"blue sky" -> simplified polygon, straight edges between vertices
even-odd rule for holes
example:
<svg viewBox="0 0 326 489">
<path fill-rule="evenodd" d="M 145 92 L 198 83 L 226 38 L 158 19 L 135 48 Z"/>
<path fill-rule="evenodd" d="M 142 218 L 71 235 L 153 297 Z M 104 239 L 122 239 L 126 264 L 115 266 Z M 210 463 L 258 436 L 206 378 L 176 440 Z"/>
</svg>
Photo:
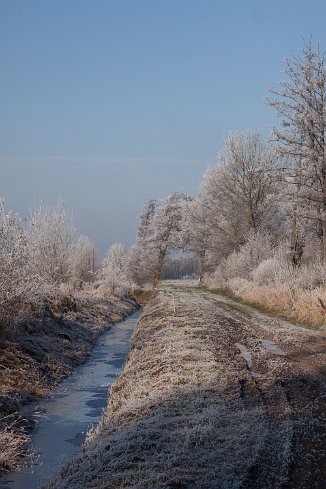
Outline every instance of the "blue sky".
<svg viewBox="0 0 326 489">
<path fill-rule="evenodd" d="M 6 198 L 7 207 L 26 215 L 29 208 L 41 201 L 52 206 L 60 196 L 73 211 L 78 229 L 96 242 L 101 253 L 113 242 L 131 244 L 134 238 L 137 215 L 148 197 L 160 198 L 175 189 L 195 195 L 203 172 L 213 162 L 229 131 L 259 129 L 268 137 L 275 115 L 263 102 L 268 86 L 278 84 L 285 57 L 299 54 L 303 46 L 303 39 L 312 36 L 314 43 L 326 50 L 326 1 L 273 0 L 86 0 L 0 0 L 0 195 Z"/>
</svg>

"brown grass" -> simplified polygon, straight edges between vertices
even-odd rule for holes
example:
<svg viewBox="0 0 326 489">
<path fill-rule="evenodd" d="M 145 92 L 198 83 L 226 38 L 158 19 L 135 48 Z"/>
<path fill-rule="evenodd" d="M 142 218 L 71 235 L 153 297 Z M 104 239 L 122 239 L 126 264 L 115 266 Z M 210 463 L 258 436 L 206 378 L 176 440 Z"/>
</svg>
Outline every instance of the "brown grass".
<svg viewBox="0 0 326 489">
<path fill-rule="evenodd" d="M 320 303 L 319 299 L 326 304 L 326 290 L 323 288 L 318 288 L 311 291 L 307 290 L 298 289 L 294 291 L 286 287 L 273 288 L 265 286 L 258 287 L 253 285 L 252 289 L 243 292 L 240 296 L 243 300 L 250 304 L 254 305 L 258 304 L 263 306 L 264 310 L 273 313 L 279 314 L 291 320 L 294 320 L 302 324 L 318 327 L 325 325 L 325 312 Z"/>
<path fill-rule="evenodd" d="M 227 282 L 227 286 L 221 287 L 214 285 L 209 285 L 203 289 L 214 293 L 221 294 L 234 300 L 235 303 L 228 304 L 229 307 L 236 308 L 236 302 L 246 304 L 250 305 L 263 312 L 307 326 L 315 328 L 325 327 L 326 323 L 326 287 L 317 287 L 311 290 L 306 290 L 298 288 L 291 288 L 285 285 L 273 286 L 259 286 L 255 283 L 248 280 L 240 279 L 235 279 Z"/>
<path fill-rule="evenodd" d="M 21 425 L 22 417 L 9 415 L 1 419 L 0 426 L 0 470 L 12 470 L 16 469 L 21 465 L 22 459 L 32 455 L 27 449 L 30 439 Z"/>
<path fill-rule="evenodd" d="M 152 298 L 153 298 L 157 295 L 157 291 L 152 289 L 133 289 L 132 292 L 132 296 L 139 304 L 144 305 Z"/>
</svg>

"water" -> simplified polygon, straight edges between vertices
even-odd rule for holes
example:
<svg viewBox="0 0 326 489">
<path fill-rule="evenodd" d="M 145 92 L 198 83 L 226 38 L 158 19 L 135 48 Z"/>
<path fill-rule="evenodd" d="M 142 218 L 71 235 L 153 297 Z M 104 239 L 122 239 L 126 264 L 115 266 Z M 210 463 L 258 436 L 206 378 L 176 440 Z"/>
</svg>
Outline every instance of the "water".
<svg viewBox="0 0 326 489">
<path fill-rule="evenodd" d="M 9 474 L 0 483 L 0 489 L 36 489 L 48 481 L 50 477 L 58 471 L 62 463 L 78 454 L 80 446 L 85 438 L 85 433 L 90 426 L 98 422 L 107 403 L 108 386 L 114 381 L 124 365 L 130 346 L 130 339 L 139 316 L 139 312 L 136 312 L 126 320 L 115 325 L 100 337 L 99 341 L 87 363 L 77 369 L 73 376 L 65 380 L 51 397 L 34 406 L 35 412 L 41 411 L 43 413 L 38 420 L 32 435 L 32 445 L 39 456 L 37 460 L 31 466 L 23 468 L 21 471 Z"/>
<path fill-rule="evenodd" d="M 278 355 L 285 356 L 287 355 L 285 351 L 283 350 L 271 340 L 261 340 L 262 343 L 266 350 L 267 350 L 271 353 Z"/>
<path fill-rule="evenodd" d="M 241 353 L 240 354 L 245 360 L 249 369 L 251 369 L 253 365 L 251 352 L 243 345 L 239 343 L 235 343 L 235 346 L 239 349 Z"/>
</svg>

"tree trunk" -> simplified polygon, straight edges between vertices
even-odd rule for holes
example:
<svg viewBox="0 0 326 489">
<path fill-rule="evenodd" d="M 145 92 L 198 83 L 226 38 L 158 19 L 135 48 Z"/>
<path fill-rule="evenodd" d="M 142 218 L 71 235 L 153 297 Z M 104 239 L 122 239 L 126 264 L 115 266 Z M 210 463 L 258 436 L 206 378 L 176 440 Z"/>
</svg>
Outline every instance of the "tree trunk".
<svg viewBox="0 0 326 489">
<path fill-rule="evenodd" d="M 159 255 L 157 265 L 154 273 L 154 277 L 152 285 L 153 288 L 156 288 L 160 280 L 162 270 L 164 262 L 165 256 L 166 256 L 167 248 L 165 248 L 159 252 Z"/>
<path fill-rule="evenodd" d="M 303 243 L 300 237 L 299 227 L 296 208 L 294 208 L 292 219 L 291 240 L 290 249 L 289 262 L 291 266 L 295 267 L 300 266 L 302 256 L 303 252 Z"/>
<path fill-rule="evenodd" d="M 205 252 L 201 253 L 200 253 L 198 257 L 198 267 L 199 285 L 203 284 L 202 283 L 205 271 L 204 258 L 205 260 Z"/>
</svg>

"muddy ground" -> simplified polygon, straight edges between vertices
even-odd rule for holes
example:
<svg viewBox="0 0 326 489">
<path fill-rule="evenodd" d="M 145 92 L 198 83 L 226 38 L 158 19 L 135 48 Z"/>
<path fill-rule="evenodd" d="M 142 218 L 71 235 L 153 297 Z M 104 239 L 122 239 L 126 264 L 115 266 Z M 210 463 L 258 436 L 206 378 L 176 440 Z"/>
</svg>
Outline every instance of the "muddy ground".
<svg viewBox="0 0 326 489">
<path fill-rule="evenodd" d="M 166 286 L 147 304 L 133 339 L 133 347 L 123 373 L 112 387 L 108 408 L 100 425 L 90 436 L 79 458 L 66 465 L 61 472 L 47 487 L 52 489 L 107 488 L 190 489 L 203 488 L 261 488 L 265 489 L 288 488 L 324 488 L 325 462 L 325 383 L 324 370 L 325 340 L 323 332 L 293 325 L 209 292 L 178 284 Z"/>
<path fill-rule="evenodd" d="M 33 421 L 22 414 L 22 409 L 29 403 L 39 398 L 47 396 L 54 387 L 67 376 L 72 374 L 75 367 L 80 365 L 86 361 L 94 345 L 98 335 L 114 323 L 120 321 L 136 309 L 136 302 L 127 298 L 123 300 L 113 298 L 109 300 L 82 296 L 77 296 L 62 303 L 46 306 L 39 315 L 30 316 L 23 320 L 17 325 L 15 330 L 0 339 L 0 475 L 6 471 L 19 467 L 29 455 L 28 443 L 29 439 L 28 433 L 33 426 Z"/>
</svg>

